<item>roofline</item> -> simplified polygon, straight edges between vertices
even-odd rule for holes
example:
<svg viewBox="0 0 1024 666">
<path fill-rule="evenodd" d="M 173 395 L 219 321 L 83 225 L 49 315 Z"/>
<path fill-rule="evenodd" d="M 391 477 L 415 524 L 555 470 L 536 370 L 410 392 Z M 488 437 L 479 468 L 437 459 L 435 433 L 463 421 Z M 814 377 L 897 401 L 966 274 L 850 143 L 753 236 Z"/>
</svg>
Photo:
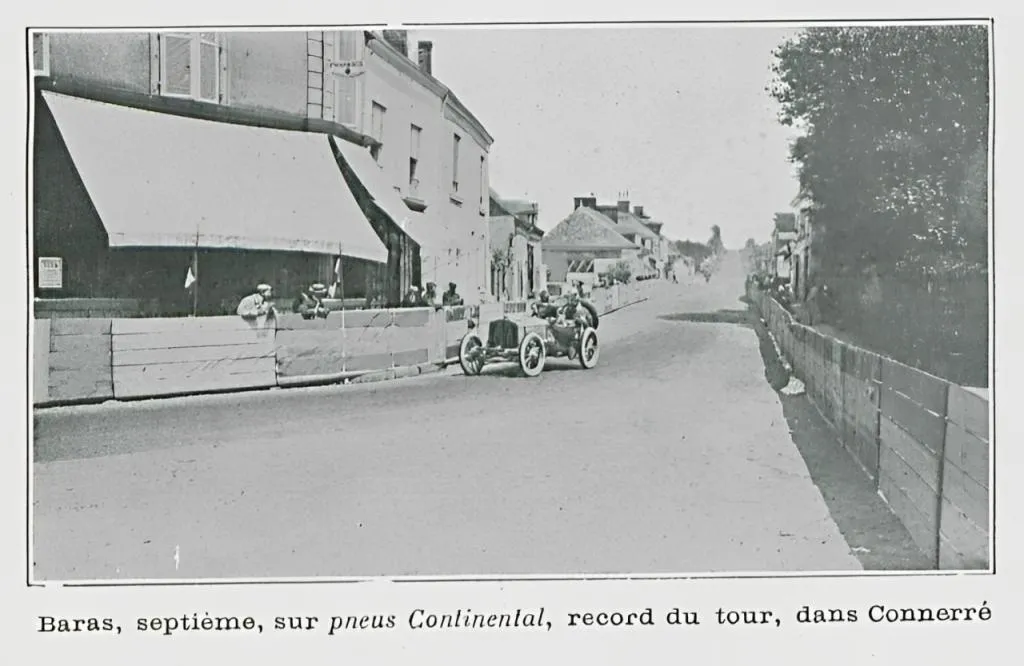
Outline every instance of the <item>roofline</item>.
<svg viewBox="0 0 1024 666">
<path fill-rule="evenodd" d="M 482 124 L 455 95 L 453 91 L 432 75 L 425 72 L 415 63 L 392 46 L 385 40 L 372 32 L 367 32 L 367 48 L 383 60 L 422 85 L 442 100 L 445 117 L 458 123 L 466 130 L 473 133 L 480 144 L 487 148 L 493 144 L 494 139 Z"/>
<path fill-rule="evenodd" d="M 615 246 L 588 244 L 570 244 L 555 242 L 544 242 L 543 245 L 544 250 L 555 251 L 620 251 L 640 249 L 638 246 Z"/>
</svg>

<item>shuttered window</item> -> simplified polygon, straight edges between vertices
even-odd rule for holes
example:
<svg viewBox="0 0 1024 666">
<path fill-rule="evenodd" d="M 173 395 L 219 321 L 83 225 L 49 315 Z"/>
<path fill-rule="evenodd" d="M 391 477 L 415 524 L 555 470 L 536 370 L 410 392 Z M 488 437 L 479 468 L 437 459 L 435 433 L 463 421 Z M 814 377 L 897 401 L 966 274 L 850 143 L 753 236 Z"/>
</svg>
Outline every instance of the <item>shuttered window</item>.
<svg viewBox="0 0 1024 666">
<path fill-rule="evenodd" d="M 160 47 L 160 90 L 163 95 L 185 97 L 214 102 L 220 102 L 221 47 L 216 33 L 163 33 L 159 35 Z"/>
<path fill-rule="evenodd" d="M 38 75 L 49 76 L 50 71 L 49 58 L 49 35 L 42 33 L 32 33 L 33 58 L 32 63 L 33 73 Z"/>
<path fill-rule="evenodd" d="M 337 122 L 352 127 L 357 127 L 359 123 L 359 95 L 358 78 L 354 74 L 358 69 L 351 70 L 350 75 L 343 75 L 344 69 L 340 69 L 334 76 L 335 104 L 335 117 Z M 335 63 L 354 63 L 362 60 L 362 49 L 364 45 L 364 37 L 362 31 L 338 31 L 335 39 L 334 58 Z"/>
</svg>

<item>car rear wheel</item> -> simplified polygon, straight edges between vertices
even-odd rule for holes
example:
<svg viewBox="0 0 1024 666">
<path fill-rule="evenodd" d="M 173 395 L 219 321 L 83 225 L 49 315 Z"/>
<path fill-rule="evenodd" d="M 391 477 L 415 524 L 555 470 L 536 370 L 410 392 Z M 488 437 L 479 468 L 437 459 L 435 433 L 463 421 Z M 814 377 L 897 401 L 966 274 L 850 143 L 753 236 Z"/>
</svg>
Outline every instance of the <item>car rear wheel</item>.
<svg viewBox="0 0 1024 666">
<path fill-rule="evenodd" d="M 581 366 L 585 369 L 591 369 L 596 366 L 599 356 L 599 348 L 596 330 L 589 328 L 585 329 L 580 337 L 578 352 L 578 358 Z"/>
<path fill-rule="evenodd" d="M 470 332 L 464 336 L 460 344 L 459 361 L 465 375 L 470 376 L 474 376 L 480 374 L 484 365 L 483 350 L 483 343 L 479 336 Z"/>
<path fill-rule="evenodd" d="M 519 362 L 520 368 L 524 375 L 528 377 L 535 377 L 539 375 L 543 369 L 546 358 L 546 350 L 543 339 L 537 333 L 529 333 L 523 339 L 519 347 Z"/>
</svg>

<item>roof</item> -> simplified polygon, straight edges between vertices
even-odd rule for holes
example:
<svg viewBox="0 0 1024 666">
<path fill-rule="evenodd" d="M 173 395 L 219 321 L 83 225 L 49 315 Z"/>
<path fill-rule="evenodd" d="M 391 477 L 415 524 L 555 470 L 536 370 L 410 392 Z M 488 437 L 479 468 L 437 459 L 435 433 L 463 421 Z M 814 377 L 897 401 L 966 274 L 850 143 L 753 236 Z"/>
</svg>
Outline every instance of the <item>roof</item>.
<svg viewBox="0 0 1024 666">
<path fill-rule="evenodd" d="M 582 248 L 615 250 L 636 249 L 636 245 L 625 238 L 616 230 L 616 226 L 609 218 L 587 207 L 579 207 L 546 234 L 542 243 L 544 249 L 563 249 Z"/>
<path fill-rule="evenodd" d="M 42 94 L 113 247 L 182 247 L 225 248 L 339 254 L 385 263 L 389 253 L 371 227 L 334 158 L 327 135 L 216 122 L 110 104 L 44 91 Z"/>
<path fill-rule="evenodd" d="M 503 208 L 514 215 L 537 213 L 538 207 L 537 203 L 524 200 L 505 199 L 501 199 L 500 202 Z"/>
<path fill-rule="evenodd" d="M 788 232 L 796 230 L 796 217 L 794 213 L 776 213 L 774 217 L 775 229 L 780 232 Z"/>
<path fill-rule="evenodd" d="M 446 114 L 451 109 L 452 115 L 466 121 L 468 128 L 476 132 L 488 147 L 495 141 L 484 126 L 455 95 L 453 91 L 432 75 L 425 72 L 406 55 L 401 53 L 380 36 L 370 32 L 365 32 L 369 39 L 367 45 L 372 52 L 378 55 L 405 74 L 430 90 L 444 102 Z"/>
<path fill-rule="evenodd" d="M 654 239 L 658 239 L 659 235 L 644 224 L 635 216 L 631 213 L 619 212 L 618 217 L 618 221 L 616 226 L 620 233 L 633 233 L 638 235 L 643 238 Z"/>
</svg>

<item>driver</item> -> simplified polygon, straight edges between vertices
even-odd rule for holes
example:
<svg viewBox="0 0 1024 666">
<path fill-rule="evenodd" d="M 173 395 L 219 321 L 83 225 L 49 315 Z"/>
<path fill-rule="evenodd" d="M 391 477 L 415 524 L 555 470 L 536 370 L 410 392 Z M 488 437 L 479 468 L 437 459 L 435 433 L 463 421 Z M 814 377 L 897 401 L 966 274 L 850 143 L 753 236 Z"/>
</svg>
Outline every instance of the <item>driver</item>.
<svg viewBox="0 0 1024 666">
<path fill-rule="evenodd" d="M 540 293 L 540 302 L 534 305 L 538 317 L 547 319 L 548 318 L 556 317 L 558 313 L 558 307 L 550 302 L 550 296 L 546 290 Z"/>
</svg>

